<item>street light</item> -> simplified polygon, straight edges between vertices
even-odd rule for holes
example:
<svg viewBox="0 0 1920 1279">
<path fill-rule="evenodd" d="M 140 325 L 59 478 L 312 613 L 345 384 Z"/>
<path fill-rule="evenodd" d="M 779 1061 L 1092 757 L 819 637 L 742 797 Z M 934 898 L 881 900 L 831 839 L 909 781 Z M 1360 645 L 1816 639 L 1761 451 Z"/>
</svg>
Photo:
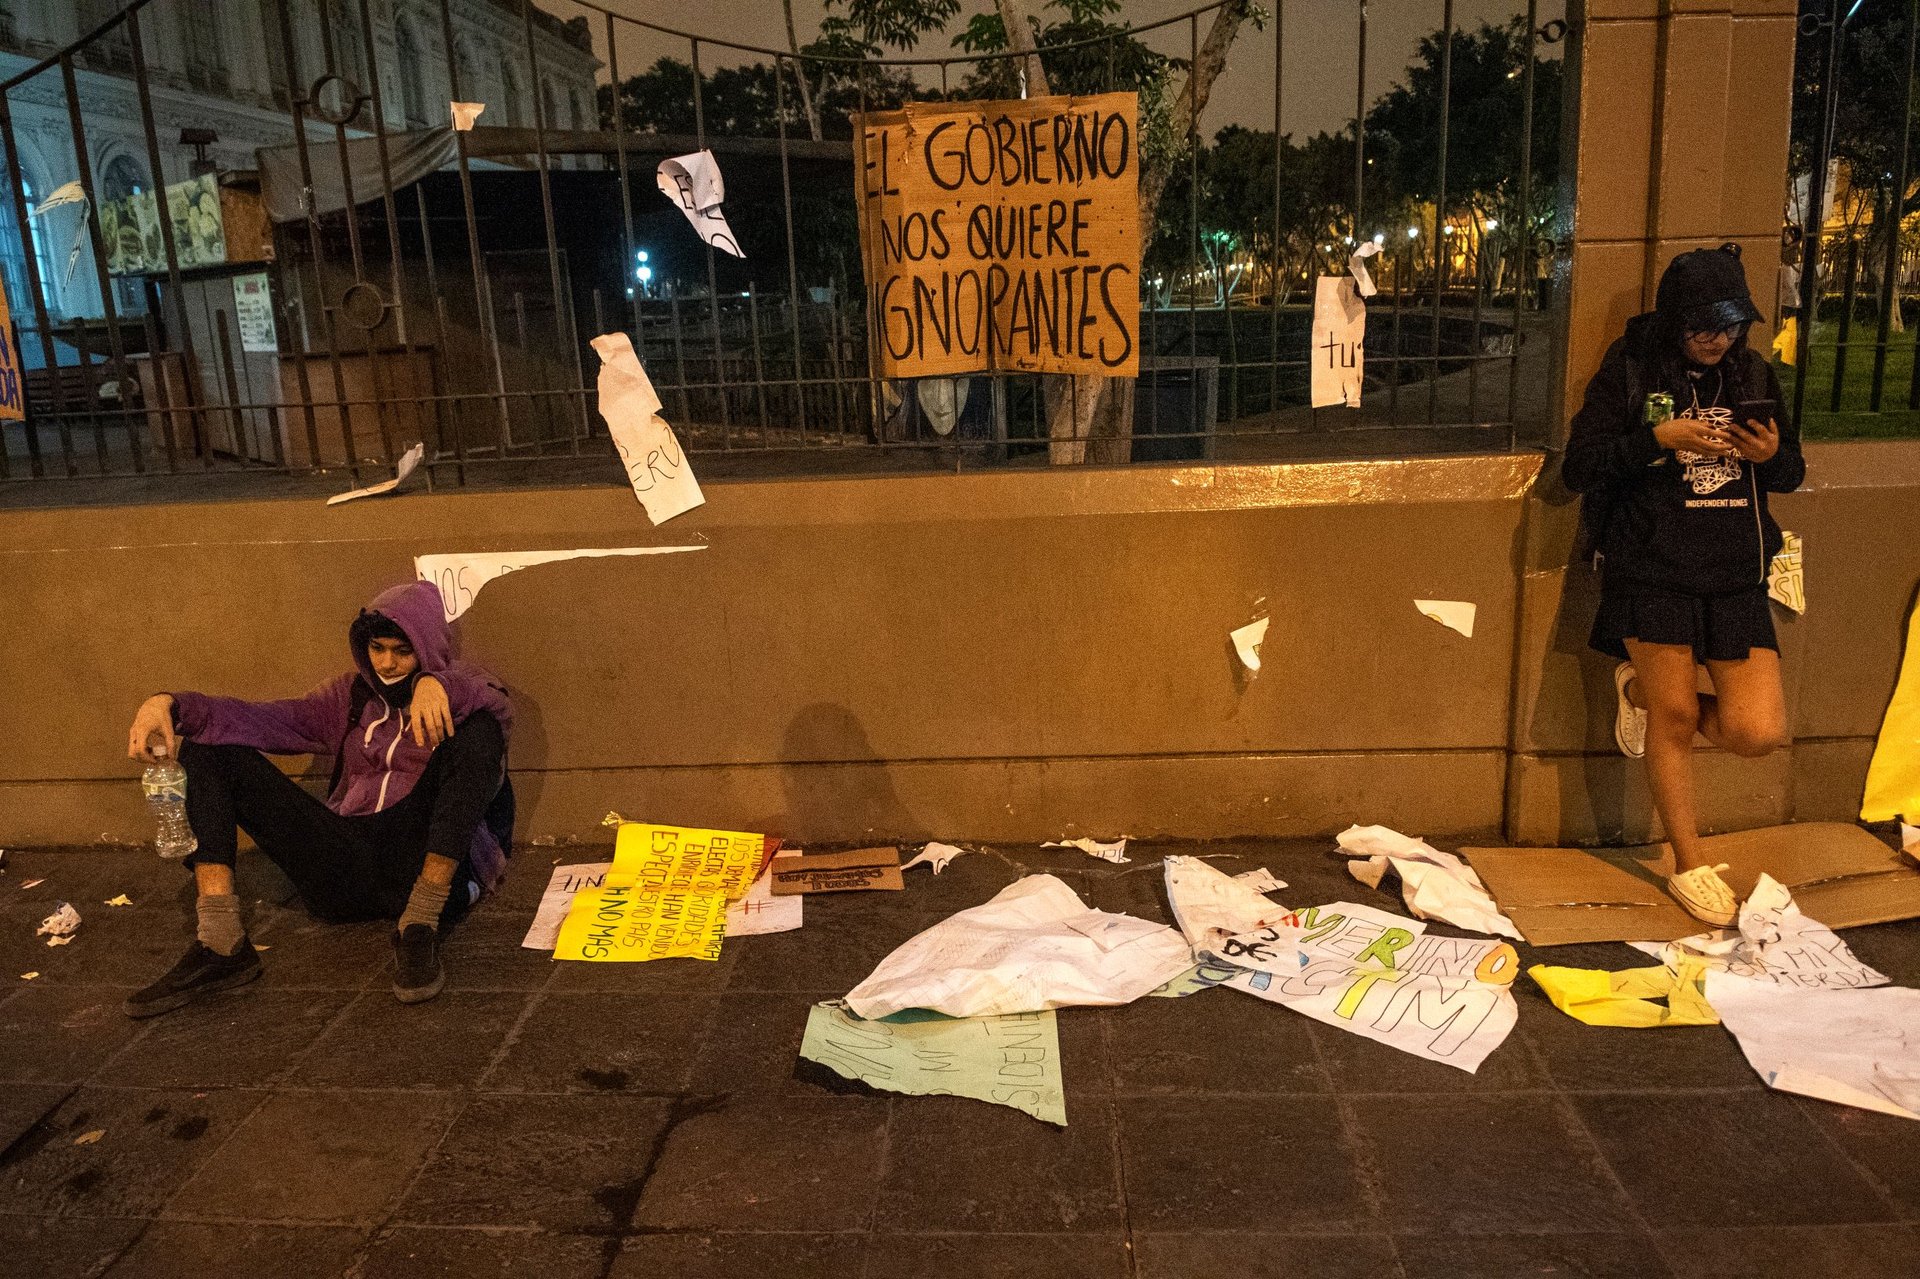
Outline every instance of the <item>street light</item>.
<svg viewBox="0 0 1920 1279">
<path fill-rule="evenodd" d="M 1407 235 L 1409 239 L 1414 239 L 1418 237 L 1419 231 L 1417 227 L 1409 227 L 1407 231 Z"/>
</svg>

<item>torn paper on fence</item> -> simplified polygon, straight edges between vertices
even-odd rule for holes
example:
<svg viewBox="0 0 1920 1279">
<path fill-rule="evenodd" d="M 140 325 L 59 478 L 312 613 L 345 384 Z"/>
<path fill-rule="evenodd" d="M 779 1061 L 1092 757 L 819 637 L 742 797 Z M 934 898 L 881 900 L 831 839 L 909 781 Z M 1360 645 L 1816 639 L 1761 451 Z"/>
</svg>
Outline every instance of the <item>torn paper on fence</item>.
<svg viewBox="0 0 1920 1279">
<path fill-rule="evenodd" d="M 900 868 L 904 871 L 923 864 L 929 865 L 935 875 L 941 873 L 954 858 L 965 854 L 967 850 L 954 846 L 937 842 L 932 842 L 927 844 L 915 858 Z"/>
<path fill-rule="evenodd" d="M 502 551 L 416 555 L 414 563 L 417 578 L 433 582 L 440 591 L 446 620 L 451 622 L 463 615 L 486 584 L 508 573 L 534 566 L 576 559 L 674 554 L 707 549 L 705 545 L 578 549 L 544 551 Z"/>
<path fill-rule="evenodd" d="M 1414 602 L 1418 611 L 1430 619 L 1459 633 L 1467 638 L 1472 638 L 1477 609 L 1477 605 L 1470 602 L 1416 599 Z"/>
<path fill-rule="evenodd" d="M 1695 959 L 1676 968 L 1653 966 L 1616 972 L 1536 965 L 1526 970 L 1555 1006 L 1573 1018 L 1589 1025 L 1623 1027 L 1718 1024 L 1719 1020 L 1703 997 L 1705 968 Z"/>
<path fill-rule="evenodd" d="M 1341 406 L 1357 408 L 1361 405 L 1366 311 L 1351 277 L 1322 275 L 1317 282 L 1311 332 L 1311 408 Z"/>
<path fill-rule="evenodd" d="M 1504 1041 L 1518 1018 L 1510 987 L 1519 971 L 1517 952 L 1506 942 L 1425 935 L 1423 923 L 1342 901 L 1297 912 L 1298 928 L 1269 930 L 1280 935 L 1272 943 L 1237 937 L 1229 946 L 1235 956 L 1215 955 L 1243 970 L 1221 983 L 1285 1006 L 1317 1020 L 1404 1051 L 1472 1073 Z"/>
<path fill-rule="evenodd" d="M 705 499 L 682 447 L 661 414 L 661 402 L 625 333 L 612 333 L 593 338 L 590 344 L 602 360 L 597 381 L 598 409 L 607 423 L 632 488 L 653 524 L 658 525 L 703 504 Z"/>
<path fill-rule="evenodd" d="M 1740 910 L 1736 929 L 1710 931 L 1663 944 L 1643 942 L 1630 943 L 1635 949 L 1658 957 L 1671 968 L 1689 960 L 1701 962 L 1707 969 L 1809 989 L 1848 989 L 1885 985 L 1890 979 L 1858 960 L 1844 941 L 1825 925 L 1802 913 L 1786 888 L 1763 872 Z"/>
<path fill-rule="evenodd" d="M 1756 980 L 1726 972 L 1707 973 L 1706 997 L 1761 1078 L 1773 1088 L 1910 1119 L 1920 1119 L 1913 1082 L 1920 1079 L 1920 990 L 1898 987 L 1873 990 L 1819 990 Z"/>
<path fill-rule="evenodd" d="M 1259 650 L 1269 626 L 1269 618 L 1263 617 L 1230 632 L 1230 637 L 1240 661 L 1251 672 L 1257 672 L 1262 668 Z"/>
<path fill-rule="evenodd" d="M 1783 545 L 1770 563 L 1767 583 L 1769 597 L 1798 614 L 1804 613 L 1806 607 L 1803 566 L 1803 543 L 1799 534 L 1783 531 Z"/>
<path fill-rule="evenodd" d="M 660 161 L 655 177 L 659 190 L 679 207 L 705 244 L 742 258 L 744 254 L 726 221 L 720 207 L 725 199 L 724 182 L 718 162 L 711 151 L 705 150 Z"/>
<path fill-rule="evenodd" d="M 365 487 L 337 494 L 327 499 L 326 505 L 334 505 L 358 499 L 392 492 L 407 480 L 423 459 L 424 453 L 424 442 L 415 444 L 404 453 L 397 464 L 395 475 L 390 479 Z"/>
<path fill-rule="evenodd" d="M 1404 904 L 1418 918 L 1436 920 L 1466 929 L 1521 939 L 1521 933 L 1510 919 L 1501 912 L 1475 871 L 1457 856 L 1437 850 L 1422 840 L 1410 838 L 1383 826 L 1354 826 L 1335 837 L 1342 850 L 1352 857 L 1365 859 L 1348 862 L 1349 872 L 1359 881 L 1378 889 L 1389 868 L 1401 877 Z"/>
<path fill-rule="evenodd" d="M 822 1003 L 811 1008 L 800 1052 L 801 1057 L 825 1065 L 841 1075 L 883 1090 L 914 1095 L 954 1095 L 1009 1106 L 1057 1126 L 1067 1126 L 1056 1015 L 1052 1010 L 960 1019 L 931 1015 L 906 1015 L 881 1021 L 862 1020 L 838 1004 Z"/>
<path fill-rule="evenodd" d="M 1111 1006 L 1131 1002 L 1183 972 L 1192 964 L 1191 950 L 1175 930 L 1143 919 L 1089 909 L 1066 883 L 1051 875 L 1032 875 L 1014 882 L 985 904 L 954 915 L 901 945 L 846 997 L 846 1003 L 859 1017 L 882 1017 L 910 1008 L 925 1008 L 959 1017 L 980 1017 L 1068 1006 Z"/>
<path fill-rule="evenodd" d="M 1109 842 L 1103 842 L 1084 837 L 1062 841 L 1043 842 L 1043 848 L 1064 847 L 1076 848 L 1090 856 L 1117 864 L 1128 864 L 1130 859 L 1124 855 L 1128 840 L 1124 838 Z"/>
<path fill-rule="evenodd" d="M 484 103 L 476 102 L 450 102 L 449 106 L 452 128 L 458 132 L 470 131 L 486 108 Z"/>
<path fill-rule="evenodd" d="M 1267 899 L 1256 885 L 1228 875 L 1199 858 L 1169 855 L 1163 862 L 1164 883 L 1176 924 L 1195 954 L 1214 951 L 1239 935 L 1256 935 L 1277 926 L 1287 926 L 1294 917 L 1286 907 Z"/>
<path fill-rule="evenodd" d="M 1367 241 L 1359 245 L 1349 257 L 1348 262 L 1349 269 L 1359 296 L 1363 298 L 1375 296 L 1377 289 L 1369 271 L 1365 264 L 1366 259 L 1382 251 L 1382 245 L 1374 241 Z"/>
</svg>

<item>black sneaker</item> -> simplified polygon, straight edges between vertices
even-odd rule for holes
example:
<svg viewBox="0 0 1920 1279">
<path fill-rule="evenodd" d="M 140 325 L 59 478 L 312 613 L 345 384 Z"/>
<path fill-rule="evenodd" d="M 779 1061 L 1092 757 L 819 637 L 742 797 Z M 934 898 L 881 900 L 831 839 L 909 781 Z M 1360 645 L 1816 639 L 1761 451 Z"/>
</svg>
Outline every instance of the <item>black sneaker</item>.
<svg viewBox="0 0 1920 1279">
<path fill-rule="evenodd" d="M 262 966 L 257 951 L 249 939 L 243 938 L 239 948 L 232 956 L 222 956 L 196 940 L 179 962 L 157 981 L 129 997 L 122 1006 L 126 1014 L 135 1019 L 155 1016 L 175 1009 L 203 995 L 238 987 L 261 976 Z"/>
<path fill-rule="evenodd" d="M 396 968 L 393 991 L 399 1002 L 418 1003 L 432 999 L 442 990 L 445 977 L 440 958 L 440 938 L 437 929 L 425 924 L 414 924 L 395 934 L 394 941 Z"/>
</svg>

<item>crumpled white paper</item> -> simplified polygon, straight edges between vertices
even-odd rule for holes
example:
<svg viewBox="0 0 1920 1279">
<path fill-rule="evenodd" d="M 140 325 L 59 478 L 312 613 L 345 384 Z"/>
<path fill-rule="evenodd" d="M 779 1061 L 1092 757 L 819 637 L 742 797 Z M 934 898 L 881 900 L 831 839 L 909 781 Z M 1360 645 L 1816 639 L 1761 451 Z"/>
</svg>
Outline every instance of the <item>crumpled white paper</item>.
<svg viewBox="0 0 1920 1279">
<path fill-rule="evenodd" d="M 1382 244 L 1372 241 L 1366 241 L 1358 246 L 1349 257 L 1348 266 L 1359 296 L 1363 298 L 1375 296 L 1377 289 L 1369 271 L 1365 264 L 1366 259 L 1382 251 Z"/>
<path fill-rule="evenodd" d="M 1745 977 L 1723 970 L 1706 974 L 1705 996 L 1760 1077 L 1773 1088 L 1910 1119 L 1920 1118 L 1920 990 L 1898 987 L 1876 990 L 1819 989 Z"/>
<path fill-rule="evenodd" d="M 703 504 L 705 500 L 681 445 L 661 414 L 662 404 L 626 334 L 616 332 L 595 337 L 590 344 L 602 361 L 597 381 L 598 408 L 606 421 L 632 488 L 653 524 L 658 525 Z"/>
<path fill-rule="evenodd" d="M 1116 864 L 1126 864 L 1131 860 L 1125 856 L 1126 838 L 1108 842 L 1100 842 L 1085 836 L 1064 841 L 1052 841 L 1041 844 L 1044 848 L 1067 847 L 1076 848 L 1091 856 Z"/>
<path fill-rule="evenodd" d="M 1263 894 L 1278 891 L 1288 887 L 1287 882 L 1277 879 L 1267 868 L 1256 868 L 1230 877 L 1235 881 L 1248 886 Z"/>
<path fill-rule="evenodd" d="M 936 842 L 929 842 L 915 858 L 901 867 L 902 871 L 924 864 L 929 865 L 936 876 L 955 858 L 964 854 L 968 851 L 952 845 Z"/>
<path fill-rule="evenodd" d="M 69 903 L 62 901 L 54 912 L 44 919 L 36 931 L 36 936 L 45 935 L 50 937 L 49 945 L 61 944 L 75 933 L 82 922 L 79 912 Z"/>
<path fill-rule="evenodd" d="M 1112 1006 L 1130 1003 L 1190 968 L 1191 950 L 1175 930 L 1140 918 L 1089 909 L 1066 883 L 1051 875 L 1031 875 L 1016 881 L 983 905 L 956 914 L 902 944 L 846 996 L 845 1003 L 861 1018 L 875 1019 L 913 1008 L 925 1008 L 956 1017 L 983 1017 L 1069 1006 Z"/>
<path fill-rule="evenodd" d="M 678 206 L 705 243 L 741 258 L 745 257 L 720 208 L 725 198 L 724 182 L 718 162 L 709 149 L 664 160 L 657 166 L 656 177 L 658 189 Z"/>
<path fill-rule="evenodd" d="M 1641 952 L 1657 956 L 1670 968 L 1677 968 L 1683 957 L 1700 960 L 1708 970 L 1807 989 L 1854 989 L 1888 984 L 1889 978 L 1857 959 L 1843 940 L 1825 925 L 1801 912 L 1787 888 L 1763 872 L 1739 912 L 1735 929 L 1712 930 L 1667 943 L 1639 942 L 1630 944 Z"/>
<path fill-rule="evenodd" d="M 1273 928 L 1290 926 L 1294 914 L 1284 906 L 1267 899 L 1258 885 L 1224 873 L 1198 857 L 1168 856 L 1163 865 L 1166 891 L 1175 921 L 1196 956 L 1206 953 L 1216 954 L 1232 938 L 1260 934 Z"/>
<path fill-rule="evenodd" d="M 1336 837 L 1339 847 L 1351 857 L 1365 859 L 1348 862 L 1348 869 L 1355 879 L 1377 889 L 1389 868 L 1400 876 L 1405 905 L 1418 918 L 1435 920 L 1470 930 L 1521 939 L 1522 933 L 1500 910 L 1475 871 L 1458 857 L 1433 848 L 1423 840 L 1411 838 L 1384 826 L 1352 826 Z"/>
</svg>

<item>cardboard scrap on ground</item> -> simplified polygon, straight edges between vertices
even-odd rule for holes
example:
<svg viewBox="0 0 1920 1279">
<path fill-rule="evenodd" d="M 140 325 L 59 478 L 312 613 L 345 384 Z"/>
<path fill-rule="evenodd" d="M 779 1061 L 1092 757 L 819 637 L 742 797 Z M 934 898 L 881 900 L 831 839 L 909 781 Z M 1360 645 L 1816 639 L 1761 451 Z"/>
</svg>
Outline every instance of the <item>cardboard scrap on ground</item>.
<svg viewBox="0 0 1920 1279">
<path fill-rule="evenodd" d="M 1192 963 L 1191 949 L 1174 929 L 1131 916 L 1089 909 L 1066 883 L 1051 875 L 1031 875 L 1014 882 L 985 904 L 956 914 L 900 945 L 844 1001 L 856 1015 L 871 1019 L 921 1007 L 957 1017 L 982 1017 L 1068 1006 L 1112 1006 L 1132 1002 L 1185 971 Z"/>
<path fill-rule="evenodd" d="M 1597 1026 L 1638 1027 L 1718 1024 L 1719 1020 L 1703 997 L 1705 967 L 1697 960 L 1683 960 L 1678 967 L 1654 966 L 1616 972 L 1536 965 L 1526 970 L 1557 1008 L 1584 1023 Z"/>
<path fill-rule="evenodd" d="M 1543 945 L 1607 941 L 1670 941 L 1699 933 L 1700 925 L 1665 893 L 1665 876 L 1672 868 L 1666 846 L 1611 850 L 1511 848 L 1464 848 L 1461 852 L 1529 943 Z M 1750 894 L 1762 872 L 1770 872 L 1789 890 L 1802 912 L 1835 929 L 1920 916 L 1920 868 L 1856 825 L 1818 821 L 1707 837 L 1701 843 L 1706 861 L 1730 865 L 1724 877 L 1742 900 Z"/>
<path fill-rule="evenodd" d="M 776 898 L 807 893 L 870 890 L 898 891 L 904 888 L 897 847 L 879 847 L 829 854 L 818 854 L 795 858 L 771 869 L 771 892 Z"/>
<path fill-rule="evenodd" d="M 873 1087 L 913 1095 L 954 1095 L 1009 1106 L 1061 1127 L 1067 1126 L 1056 1015 L 1052 1010 L 959 1019 L 932 1014 L 905 1013 L 882 1020 L 862 1020 L 839 1004 L 823 1003 L 811 1008 L 799 1055 Z"/>
<path fill-rule="evenodd" d="M 1635 949 L 1660 957 L 1670 968 L 1691 962 L 1705 969 L 1810 989 L 1853 989 L 1887 984 L 1888 978 L 1859 960 L 1832 930 L 1801 912 L 1788 891 L 1764 872 L 1740 908 L 1736 929 L 1714 930 L 1665 943 L 1632 943 Z"/>
<path fill-rule="evenodd" d="M 1125 864 L 1131 861 L 1124 855 L 1128 840 L 1124 837 L 1110 842 L 1104 842 L 1085 837 L 1062 841 L 1052 841 L 1041 844 L 1042 848 L 1075 848 L 1091 856 L 1116 864 Z"/>
<path fill-rule="evenodd" d="M 904 871 L 922 865 L 930 866 L 934 875 L 939 875 L 954 858 L 964 855 L 968 850 L 940 842 L 929 842 L 913 860 L 906 863 L 901 869 Z"/>
<path fill-rule="evenodd" d="M 112 907 L 120 907 L 131 906 L 135 904 L 126 894 L 122 893 L 110 899 L 105 900 L 103 904 Z"/>
<path fill-rule="evenodd" d="M 779 841 L 760 834 L 621 822 L 616 839 L 615 856 L 599 887 L 579 889 L 557 935 L 555 958 L 605 962 L 633 962 L 675 957 L 717 960 L 723 940 L 728 903 L 743 898 Z"/>
<path fill-rule="evenodd" d="M 1920 1118 L 1920 990 L 1901 987 L 1866 990 L 1810 989 L 1721 972 L 1706 974 L 1706 998 L 1735 1037 L 1750 1064 L 1770 1087 L 1910 1119 Z"/>
<path fill-rule="evenodd" d="M 1905 818 L 1920 821 L 1920 603 L 1916 605 L 1909 619 L 1902 666 L 1870 760 L 1860 817 L 1864 821 L 1874 822 Z"/>
<path fill-rule="evenodd" d="M 1358 880 L 1378 889 L 1389 869 L 1400 877 L 1405 905 L 1417 918 L 1438 920 L 1465 929 L 1519 939 L 1522 935 L 1512 921 L 1502 914 L 1475 871 L 1458 857 L 1382 826 L 1354 826 L 1335 837 L 1341 849 L 1356 860 L 1348 861 L 1349 872 Z"/>
</svg>

